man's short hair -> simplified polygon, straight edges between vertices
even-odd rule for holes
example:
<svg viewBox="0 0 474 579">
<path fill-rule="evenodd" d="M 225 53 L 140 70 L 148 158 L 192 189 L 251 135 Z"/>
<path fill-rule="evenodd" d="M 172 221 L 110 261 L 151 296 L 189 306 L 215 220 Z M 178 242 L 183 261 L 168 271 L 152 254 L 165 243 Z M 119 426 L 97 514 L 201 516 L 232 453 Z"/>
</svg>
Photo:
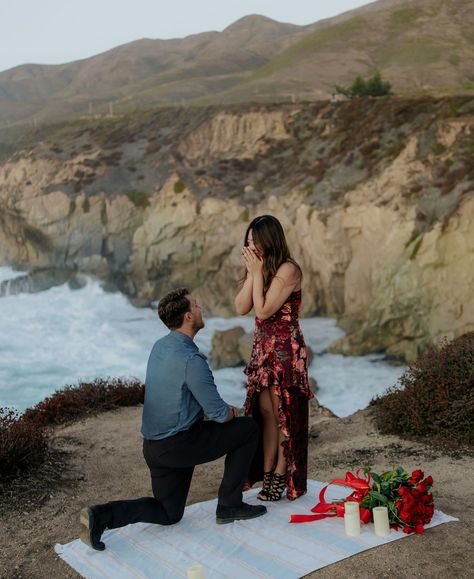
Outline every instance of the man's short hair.
<svg viewBox="0 0 474 579">
<path fill-rule="evenodd" d="M 182 327 L 185 313 L 190 311 L 190 301 L 186 296 L 190 294 L 189 290 L 183 287 L 171 291 L 160 300 L 158 306 L 158 315 L 165 325 L 171 330 Z"/>
</svg>

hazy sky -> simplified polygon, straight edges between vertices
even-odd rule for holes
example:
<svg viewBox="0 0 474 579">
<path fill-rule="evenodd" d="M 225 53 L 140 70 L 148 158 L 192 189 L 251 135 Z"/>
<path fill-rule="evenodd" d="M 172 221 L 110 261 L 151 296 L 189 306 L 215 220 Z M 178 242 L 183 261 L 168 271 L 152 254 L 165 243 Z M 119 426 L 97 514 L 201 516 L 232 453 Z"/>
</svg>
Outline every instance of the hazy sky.
<svg viewBox="0 0 474 579">
<path fill-rule="evenodd" d="M 144 0 L 0 0 L 0 71 L 25 63 L 57 64 L 88 57 L 125 43 L 142 38 L 173 38 L 213 30 L 220 31 L 241 17 L 250 14 L 261 14 L 282 22 L 290 22 L 296 24 L 309 24 L 369 3 L 369 0 Z"/>
</svg>

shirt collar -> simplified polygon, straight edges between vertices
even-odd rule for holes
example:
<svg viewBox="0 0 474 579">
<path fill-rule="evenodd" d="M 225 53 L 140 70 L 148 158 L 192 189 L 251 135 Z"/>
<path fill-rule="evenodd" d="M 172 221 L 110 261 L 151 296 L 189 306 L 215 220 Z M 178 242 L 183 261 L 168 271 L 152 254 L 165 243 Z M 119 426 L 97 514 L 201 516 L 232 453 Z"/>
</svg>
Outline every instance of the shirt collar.
<svg viewBox="0 0 474 579">
<path fill-rule="evenodd" d="M 192 344 L 197 350 L 198 348 L 193 339 L 192 339 L 188 336 L 178 331 L 172 330 L 170 331 L 170 335 L 175 341 L 176 339 L 179 343 L 188 344 Z"/>
</svg>

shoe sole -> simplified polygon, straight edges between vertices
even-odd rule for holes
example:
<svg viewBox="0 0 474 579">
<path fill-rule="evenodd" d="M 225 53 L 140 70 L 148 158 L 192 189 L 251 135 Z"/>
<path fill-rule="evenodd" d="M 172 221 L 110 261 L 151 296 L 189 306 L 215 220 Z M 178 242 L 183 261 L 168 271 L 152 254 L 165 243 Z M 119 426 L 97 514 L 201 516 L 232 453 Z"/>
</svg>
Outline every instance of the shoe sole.
<svg viewBox="0 0 474 579">
<path fill-rule="evenodd" d="M 277 498 L 272 498 L 268 495 L 263 495 L 260 493 L 259 493 L 256 498 L 261 501 L 264 502 L 277 502 L 281 500 L 283 498 L 282 495 Z"/>
<path fill-rule="evenodd" d="M 83 508 L 80 513 L 80 519 L 81 527 L 80 538 L 84 543 L 93 548 L 92 544 L 91 531 L 90 531 L 92 524 L 91 517 L 92 519 L 92 513 L 89 508 Z"/>
<path fill-rule="evenodd" d="M 216 517 L 216 523 L 219 524 L 226 524 L 231 523 L 238 520 L 247 520 L 259 517 L 267 513 L 267 511 L 266 511 L 256 514 L 238 517 L 234 517 L 226 519 Z"/>
<path fill-rule="evenodd" d="M 92 538 L 93 514 L 92 510 L 88 507 L 81 509 L 80 516 L 80 520 L 81 526 L 80 537 L 81 541 L 90 547 L 95 550 L 101 551 L 105 549 L 105 545 L 101 542 L 99 543 L 98 547 L 93 544 Z"/>
</svg>

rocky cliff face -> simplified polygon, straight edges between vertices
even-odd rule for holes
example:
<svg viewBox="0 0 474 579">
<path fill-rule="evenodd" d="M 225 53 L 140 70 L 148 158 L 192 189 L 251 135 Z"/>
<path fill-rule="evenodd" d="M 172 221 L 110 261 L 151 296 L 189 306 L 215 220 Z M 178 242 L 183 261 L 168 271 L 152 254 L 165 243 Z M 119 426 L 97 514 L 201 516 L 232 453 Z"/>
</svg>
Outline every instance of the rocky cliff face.
<svg viewBox="0 0 474 579">
<path fill-rule="evenodd" d="M 20 150 L 0 165 L 0 263 L 14 263 L 28 267 L 74 267 L 114 281 L 119 288 L 139 300 L 152 301 L 173 286 L 186 285 L 199 294 L 209 313 L 224 315 L 232 313 L 232 304 L 241 272 L 240 250 L 247 223 L 257 214 L 272 213 L 283 222 L 291 249 L 304 270 L 304 313 L 336 315 L 349 332 L 334 348 L 347 353 L 381 350 L 410 362 L 430 342 L 474 329 L 474 99 L 459 97 L 439 100 L 419 99 L 362 100 L 357 102 L 191 109 L 166 109 L 103 121 L 85 120 L 49 128 L 27 149 Z"/>
</svg>

